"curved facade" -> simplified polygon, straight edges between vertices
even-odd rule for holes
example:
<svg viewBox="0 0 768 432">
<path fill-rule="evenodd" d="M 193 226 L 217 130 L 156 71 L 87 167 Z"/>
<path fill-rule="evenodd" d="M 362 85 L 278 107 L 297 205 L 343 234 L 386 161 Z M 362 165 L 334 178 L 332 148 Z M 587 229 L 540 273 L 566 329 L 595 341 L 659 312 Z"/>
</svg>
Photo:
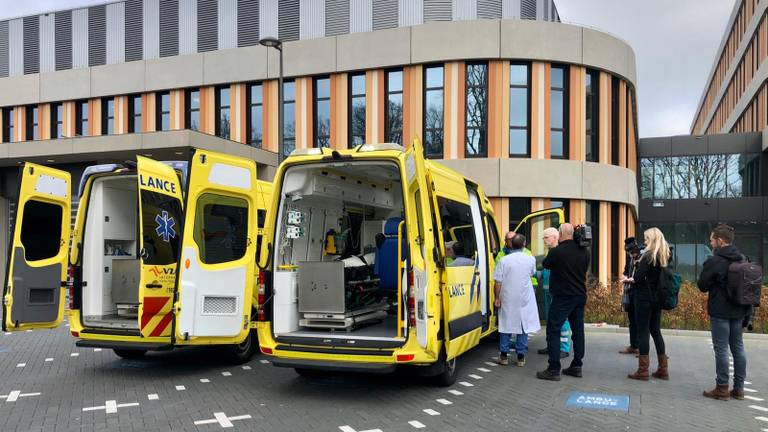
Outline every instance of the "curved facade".
<svg viewBox="0 0 768 432">
<path fill-rule="evenodd" d="M 372 27 L 383 4 L 391 4 L 389 28 L 285 42 L 284 147 L 278 146 L 277 52 L 257 45 L 0 78 L 0 102 L 4 145 L 0 143 L 0 164 L 9 165 L 21 156 L 34 159 L 31 146 L 40 146 L 39 158 L 73 157 L 91 161 L 81 150 L 89 144 L 102 151 L 102 161 L 129 136 L 151 137 L 155 131 L 191 129 L 230 140 L 225 149 L 241 155 L 245 150 L 275 152 L 318 146 L 344 148 L 364 142 L 399 142 L 407 146 L 414 136 L 422 136 L 428 155 L 477 180 L 491 198 L 502 231 L 514 226 L 522 216 L 533 210 L 564 206 L 570 222 L 594 224 L 596 237 L 593 272 L 605 283 L 623 267 L 623 238 L 634 233 L 637 210 L 636 155 L 635 60 L 633 50 L 622 41 L 595 30 L 543 20 L 499 19 L 480 15 L 488 7 L 504 16 L 511 6 L 528 7 L 534 2 L 480 1 L 424 2 L 373 2 Z M 451 4 L 453 21 L 428 22 L 428 8 L 440 3 Z M 324 1 L 324 35 L 334 20 L 354 26 L 344 11 L 339 18 L 328 14 L 335 1 Z M 413 25 L 403 25 L 404 8 L 421 4 L 421 18 Z M 278 26 L 298 25 L 300 37 L 305 25 L 301 12 L 290 19 L 279 14 Z M 56 148 L 56 141 L 73 140 L 80 150 Z M 198 18 L 203 4 L 217 4 L 220 16 L 228 1 L 198 2 Z M 237 40 L 249 28 L 238 19 Z M 540 239 L 533 238 L 532 247 L 541 248 Z M 198 28 L 198 44 L 205 34 Z M 457 14 L 467 5 L 468 15 Z M 559 19 L 551 8 L 548 17 Z M 52 141 L 27 144 L 35 139 Z"/>
</svg>

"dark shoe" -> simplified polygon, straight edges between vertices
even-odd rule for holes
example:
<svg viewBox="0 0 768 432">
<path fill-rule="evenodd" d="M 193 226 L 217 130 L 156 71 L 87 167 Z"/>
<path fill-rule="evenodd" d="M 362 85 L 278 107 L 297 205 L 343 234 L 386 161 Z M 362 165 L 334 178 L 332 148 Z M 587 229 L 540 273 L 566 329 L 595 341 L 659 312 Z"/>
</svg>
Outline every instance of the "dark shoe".
<svg viewBox="0 0 768 432">
<path fill-rule="evenodd" d="M 668 356 L 664 354 L 660 354 L 658 357 L 658 367 L 657 371 L 652 374 L 652 376 L 658 379 L 665 380 L 669 380 L 668 367 Z"/>
<path fill-rule="evenodd" d="M 543 355 L 548 355 L 548 348 L 542 348 L 537 351 L 538 354 Z"/>
<path fill-rule="evenodd" d="M 704 391 L 702 396 L 709 398 L 719 400 L 728 401 L 730 398 L 729 388 L 728 383 L 724 385 L 718 385 L 713 389 L 709 391 Z"/>
<path fill-rule="evenodd" d="M 618 353 L 623 354 L 639 354 L 639 349 L 631 346 L 628 346 L 623 349 L 619 351 L 618 352 Z"/>
<path fill-rule="evenodd" d="M 516 365 L 518 367 L 524 367 L 526 362 L 525 359 L 525 357 L 523 356 L 518 355 Z"/>
<path fill-rule="evenodd" d="M 645 381 L 649 381 L 649 365 L 650 361 L 648 355 L 640 355 L 638 358 L 638 367 L 637 371 L 631 374 L 628 374 L 628 378 L 638 380 Z"/>
<path fill-rule="evenodd" d="M 561 350 L 560 355 L 560 357 L 561 359 L 569 357 L 569 353 L 567 352 L 562 352 Z"/>
<path fill-rule="evenodd" d="M 563 370 L 562 369 L 562 374 L 578 378 L 582 378 L 582 368 L 580 367 L 575 366 L 571 366 Z"/>
<path fill-rule="evenodd" d="M 536 377 L 539 379 L 553 381 L 559 381 L 561 380 L 561 376 L 559 372 L 555 372 L 548 369 L 543 370 L 545 371 L 540 371 L 536 373 Z"/>
<path fill-rule="evenodd" d="M 744 391 L 742 387 L 742 389 L 738 389 L 734 388 L 734 389 L 730 391 L 730 397 L 736 400 L 744 400 Z"/>
</svg>

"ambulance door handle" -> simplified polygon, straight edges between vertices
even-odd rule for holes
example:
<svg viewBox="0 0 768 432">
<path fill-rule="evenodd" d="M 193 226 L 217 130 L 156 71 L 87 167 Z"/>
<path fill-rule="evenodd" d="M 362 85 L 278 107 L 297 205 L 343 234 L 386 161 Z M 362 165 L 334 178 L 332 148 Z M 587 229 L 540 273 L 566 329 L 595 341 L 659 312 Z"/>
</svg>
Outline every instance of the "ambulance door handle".
<svg viewBox="0 0 768 432">
<path fill-rule="evenodd" d="M 145 287 L 148 288 L 162 288 L 162 285 L 160 284 L 146 284 Z"/>
</svg>

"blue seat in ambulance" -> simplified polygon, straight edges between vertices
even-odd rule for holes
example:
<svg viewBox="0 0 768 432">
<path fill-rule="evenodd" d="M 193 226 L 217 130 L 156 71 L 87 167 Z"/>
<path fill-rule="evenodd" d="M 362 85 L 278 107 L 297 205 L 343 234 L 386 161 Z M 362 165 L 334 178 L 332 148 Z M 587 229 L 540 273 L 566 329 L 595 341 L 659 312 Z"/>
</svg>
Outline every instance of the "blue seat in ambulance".
<svg viewBox="0 0 768 432">
<path fill-rule="evenodd" d="M 399 277 L 397 270 L 398 266 L 397 260 L 398 252 L 397 248 L 398 226 L 403 219 L 399 217 L 388 218 L 384 225 L 384 233 L 376 235 L 376 255 L 374 269 L 374 273 L 380 278 L 380 288 L 384 290 L 396 291 Z M 405 241 L 405 232 L 403 232 L 403 245 L 401 251 L 401 256 L 404 261 L 408 255 L 407 244 Z"/>
</svg>

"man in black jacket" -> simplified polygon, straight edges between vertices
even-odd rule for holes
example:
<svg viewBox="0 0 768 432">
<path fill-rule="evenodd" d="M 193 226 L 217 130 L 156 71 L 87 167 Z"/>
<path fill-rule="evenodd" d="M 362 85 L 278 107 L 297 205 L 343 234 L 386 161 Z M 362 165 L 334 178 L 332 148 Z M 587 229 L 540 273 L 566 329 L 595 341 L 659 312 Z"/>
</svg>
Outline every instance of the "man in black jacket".
<svg viewBox="0 0 768 432">
<path fill-rule="evenodd" d="M 549 352 L 549 365 L 546 370 L 537 372 L 537 378 L 546 380 L 559 381 L 561 368 L 559 346 L 560 330 L 566 320 L 570 321 L 574 350 L 574 358 L 569 368 L 562 370 L 564 374 L 576 377 L 582 377 L 582 361 L 585 350 L 584 327 L 584 310 L 587 298 L 586 285 L 586 275 L 590 260 L 590 252 L 573 241 L 574 229 L 573 224 L 565 223 L 560 226 L 560 245 L 550 250 L 543 262 L 543 267 L 551 271 L 550 276 L 550 293 L 552 297 L 547 324 L 547 344 Z"/>
<path fill-rule="evenodd" d="M 731 263 L 741 261 L 744 257 L 733 244 L 734 229 L 727 225 L 721 224 L 711 231 L 710 242 L 714 255 L 705 261 L 698 282 L 700 291 L 708 293 L 708 312 L 710 316 L 712 338 L 716 364 L 716 387 L 712 390 L 703 392 L 704 397 L 722 400 L 727 400 L 731 397 L 739 400 L 744 399 L 744 383 L 747 363 L 743 340 L 742 324 L 745 318 L 751 311 L 751 307 L 735 304 L 728 299 L 727 289 L 728 269 Z M 733 356 L 734 368 L 733 390 L 729 392 L 728 348 Z"/>
</svg>

